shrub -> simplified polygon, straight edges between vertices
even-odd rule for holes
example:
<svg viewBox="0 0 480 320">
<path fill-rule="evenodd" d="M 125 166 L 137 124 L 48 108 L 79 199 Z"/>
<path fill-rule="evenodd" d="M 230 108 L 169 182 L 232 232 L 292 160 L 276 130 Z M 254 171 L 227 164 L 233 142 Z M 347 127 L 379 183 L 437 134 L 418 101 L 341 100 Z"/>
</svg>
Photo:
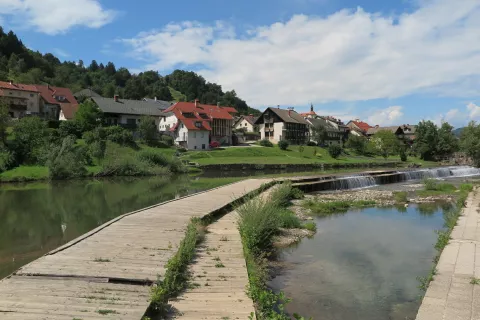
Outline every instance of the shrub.
<svg viewBox="0 0 480 320">
<path fill-rule="evenodd" d="M 48 158 L 46 165 L 49 170 L 49 177 L 52 179 L 64 179 L 83 176 L 87 172 L 82 159 L 75 150 L 75 138 L 70 136 L 63 139 L 61 144 L 52 144 L 49 149 Z"/>
<path fill-rule="evenodd" d="M 48 120 L 47 123 L 47 127 L 50 128 L 57 129 L 59 128 L 61 123 L 63 122 L 59 120 Z"/>
<path fill-rule="evenodd" d="M 70 135 L 72 135 L 76 137 L 77 138 L 81 138 L 83 130 L 83 129 L 80 123 L 74 120 L 70 121 L 63 121 L 60 123 L 58 131 L 60 136 L 64 138 Z"/>
<path fill-rule="evenodd" d="M 400 159 L 402 162 L 406 162 L 407 160 L 407 154 L 405 150 L 403 148 L 400 152 Z"/>
<path fill-rule="evenodd" d="M 342 153 L 342 149 L 339 145 L 333 144 L 335 145 L 331 145 L 328 147 L 328 151 L 331 157 L 335 159 L 337 159 Z"/>
<path fill-rule="evenodd" d="M 107 127 L 103 130 L 105 130 L 106 139 L 113 142 L 117 143 L 121 145 L 131 145 L 129 146 L 135 145 L 132 132 L 123 128 L 119 126 L 110 126 L 112 127 Z"/>
<path fill-rule="evenodd" d="M 290 210 L 284 208 L 279 210 L 277 214 L 278 216 L 278 227 L 290 229 L 295 228 L 301 228 L 302 226 L 299 218 Z"/>
<path fill-rule="evenodd" d="M 48 130 L 46 126 L 46 123 L 39 118 L 34 116 L 32 117 L 26 117 L 16 121 L 12 131 L 14 138 L 12 142 L 10 150 L 14 151 L 19 164 L 24 162 L 31 163 L 35 163 L 44 157 L 45 146 L 47 145 L 48 134 Z"/>
<path fill-rule="evenodd" d="M 408 202 L 407 194 L 408 193 L 403 191 L 401 192 L 394 192 L 394 198 L 397 203 L 404 203 Z"/>
<path fill-rule="evenodd" d="M 278 142 L 278 147 L 282 150 L 287 150 L 287 149 L 289 145 L 288 141 L 284 140 L 282 140 Z"/>
<path fill-rule="evenodd" d="M 153 145 L 156 140 L 157 140 L 158 134 L 157 126 L 156 126 L 154 117 L 148 116 L 142 116 L 137 130 L 140 137 L 147 145 Z"/>
<path fill-rule="evenodd" d="M 146 176 L 155 175 L 168 174 L 169 172 L 168 168 L 162 167 L 153 168 L 152 165 L 146 162 L 142 161 L 136 157 L 129 156 L 117 157 L 113 157 L 109 158 L 104 161 L 102 170 L 97 174 L 100 176 Z"/>
<path fill-rule="evenodd" d="M 273 146 L 272 142 L 267 139 L 263 139 L 259 141 L 259 145 L 266 147 L 273 147 Z"/>
<path fill-rule="evenodd" d="M 186 172 L 186 169 L 179 159 L 174 157 L 170 158 L 161 153 L 150 150 L 142 150 L 137 156 L 140 160 L 149 164 L 152 166 L 159 166 L 168 168 L 172 172 L 178 173 L 182 172 Z"/>
<path fill-rule="evenodd" d="M 4 150 L 0 149 L 0 173 L 4 171 L 8 170 L 13 167 L 13 166 L 15 162 L 13 154 L 8 150 Z"/>
<path fill-rule="evenodd" d="M 308 141 L 307 144 L 307 146 L 317 146 L 317 143 L 313 141 Z"/>
<path fill-rule="evenodd" d="M 174 145 L 174 141 L 173 137 L 172 137 L 168 135 L 162 135 L 160 140 L 168 146 L 170 147 Z"/>
<path fill-rule="evenodd" d="M 209 147 L 212 149 L 218 148 L 220 147 L 220 143 L 217 141 L 212 141 L 211 143 L 210 141 Z"/>
<path fill-rule="evenodd" d="M 425 185 L 425 190 L 437 190 L 437 182 L 433 179 L 424 179 L 423 181 L 424 187 Z"/>
<path fill-rule="evenodd" d="M 297 188 L 293 188 L 291 182 L 287 181 L 273 188 L 270 195 L 270 198 L 273 203 L 281 207 L 285 207 L 290 204 L 290 200 L 295 199 L 301 199 L 304 195 L 302 191 Z"/>
</svg>

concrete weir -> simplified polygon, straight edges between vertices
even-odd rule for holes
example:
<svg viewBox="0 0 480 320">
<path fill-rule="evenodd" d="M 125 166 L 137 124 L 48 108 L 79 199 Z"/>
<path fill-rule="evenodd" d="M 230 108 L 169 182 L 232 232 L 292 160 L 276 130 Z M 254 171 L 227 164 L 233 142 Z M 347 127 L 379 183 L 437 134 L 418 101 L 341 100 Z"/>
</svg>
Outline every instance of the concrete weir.
<svg viewBox="0 0 480 320">
<path fill-rule="evenodd" d="M 448 178 L 459 177 L 476 176 L 480 175 L 480 169 L 465 166 L 459 167 L 444 167 L 424 169 L 414 169 L 398 171 L 393 170 L 385 171 L 371 171 L 358 174 L 348 175 L 337 175 L 317 177 L 303 179 L 294 183 L 294 186 L 305 192 L 309 192 L 333 190 L 342 190 L 368 188 L 373 186 L 394 183 L 409 181 L 420 180 L 426 178 Z"/>
</svg>

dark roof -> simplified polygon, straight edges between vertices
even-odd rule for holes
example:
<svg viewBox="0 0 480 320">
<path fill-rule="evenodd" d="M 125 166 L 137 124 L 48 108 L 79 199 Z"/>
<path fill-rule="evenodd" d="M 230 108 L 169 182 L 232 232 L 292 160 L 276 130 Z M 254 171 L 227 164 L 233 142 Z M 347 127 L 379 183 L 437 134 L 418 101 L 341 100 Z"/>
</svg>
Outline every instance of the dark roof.
<svg viewBox="0 0 480 320">
<path fill-rule="evenodd" d="M 92 97 L 92 99 L 104 113 L 130 114 L 135 115 L 165 116 L 164 115 L 160 107 L 152 103 L 140 100 L 117 99 L 119 100 L 115 102 L 114 98 Z"/>
<path fill-rule="evenodd" d="M 252 115 L 243 115 L 237 118 L 236 118 L 234 126 L 235 125 L 236 125 L 244 119 L 250 124 L 253 126 L 258 118 Z"/>
<path fill-rule="evenodd" d="M 337 128 L 324 119 L 322 118 L 310 118 L 306 120 L 311 123 L 314 127 L 320 127 L 318 126 L 325 127 L 327 131 L 334 132 L 341 132 Z"/>
<path fill-rule="evenodd" d="M 146 98 L 144 98 L 143 101 L 156 104 L 158 105 L 160 109 L 164 110 L 169 108 L 172 104 L 170 102 L 161 100 Z"/>
<path fill-rule="evenodd" d="M 283 122 L 290 123 L 296 123 L 308 125 L 306 121 L 303 117 L 293 110 L 288 110 L 277 108 L 267 108 L 262 115 L 262 116 L 259 117 L 255 123 L 257 123 L 262 117 L 264 113 L 268 110 L 269 110 L 277 115 Z"/>
<path fill-rule="evenodd" d="M 367 131 L 367 135 L 373 135 L 377 133 L 379 131 L 390 131 L 394 133 L 396 133 L 400 127 L 398 126 L 387 126 L 385 127 L 373 127 L 368 129 Z"/>
<path fill-rule="evenodd" d="M 73 95 L 77 98 L 81 96 L 88 97 L 101 97 L 101 95 L 89 88 L 78 91 Z"/>
</svg>

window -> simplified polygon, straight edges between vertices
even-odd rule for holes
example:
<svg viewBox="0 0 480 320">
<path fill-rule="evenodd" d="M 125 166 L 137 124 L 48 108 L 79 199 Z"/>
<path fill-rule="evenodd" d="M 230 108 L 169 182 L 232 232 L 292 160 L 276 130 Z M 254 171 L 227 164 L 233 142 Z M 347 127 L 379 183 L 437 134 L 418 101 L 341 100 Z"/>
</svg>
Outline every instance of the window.
<svg viewBox="0 0 480 320">
<path fill-rule="evenodd" d="M 32 93 L 30 93 L 30 97 L 34 97 L 34 94 Z"/>
<path fill-rule="evenodd" d="M 245 127 L 247 127 L 247 123 L 245 123 Z"/>
<path fill-rule="evenodd" d="M 202 144 L 202 149 L 205 149 L 205 144 Z"/>
<path fill-rule="evenodd" d="M 197 149 L 197 146 L 194 146 L 194 149 Z"/>
<path fill-rule="evenodd" d="M 195 122 L 195 126 L 198 128 L 200 128 L 202 124 L 200 123 L 202 122 Z"/>
<path fill-rule="evenodd" d="M 181 126 L 182 130 L 184 128 L 184 124 L 182 122 Z"/>
<path fill-rule="evenodd" d="M 136 120 L 134 119 L 127 119 L 127 124 L 130 125 L 135 125 L 136 124 Z"/>
</svg>

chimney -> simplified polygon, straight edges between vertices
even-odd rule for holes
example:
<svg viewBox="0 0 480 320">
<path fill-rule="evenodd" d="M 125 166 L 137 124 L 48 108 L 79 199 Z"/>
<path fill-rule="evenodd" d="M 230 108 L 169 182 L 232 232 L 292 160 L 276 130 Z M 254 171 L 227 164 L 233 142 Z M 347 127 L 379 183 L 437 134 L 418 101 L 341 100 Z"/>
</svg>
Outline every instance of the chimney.
<svg viewBox="0 0 480 320">
<path fill-rule="evenodd" d="M 119 96 L 118 95 L 114 95 L 114 101 L 117 102 L 118 102 Z"/>
<path fill-rule="evenodd" d="M 277 109 L 280 109 L 280 105 L 277 105 Z"/>
<path fill-rule="evenodd" d="M 288 110 L 288 114 L 290 118 L 291 116 L 291 111 L 293 110 Z"/>
<path fill-rule="evenodd" d="M 11 80 L 9 80 L 9 84 L 12 85 L 13 85 L 13 81 Z"/>
<path fill-rule="evenodd" d="M 155 95 L 154 100 L 155 101 L 157 101 L 157 97 Z"/>
<path fill-rule="evenodd" d="M 197 107 L 198 103 L 198 99 L 195 99 L 194 102 L 195 103 L 195 107 Z"/>
</svg>

